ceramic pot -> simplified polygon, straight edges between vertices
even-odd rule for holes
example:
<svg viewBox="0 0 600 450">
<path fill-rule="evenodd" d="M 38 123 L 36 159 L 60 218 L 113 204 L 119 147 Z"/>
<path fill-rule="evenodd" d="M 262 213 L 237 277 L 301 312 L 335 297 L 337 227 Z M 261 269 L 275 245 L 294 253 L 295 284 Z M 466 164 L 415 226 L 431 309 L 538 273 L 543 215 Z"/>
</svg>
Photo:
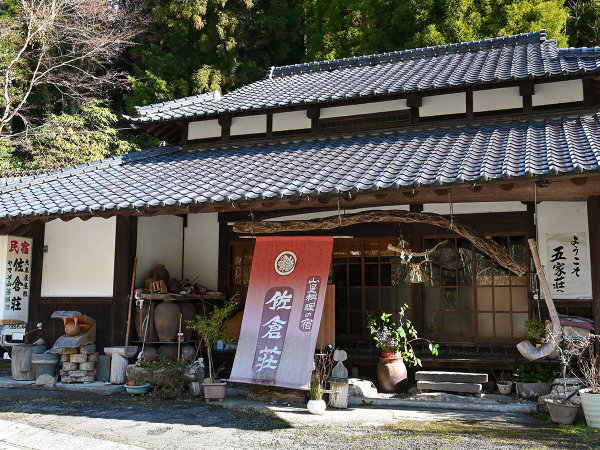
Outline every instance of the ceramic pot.
<svg viewBox="0 0 600 450">
<path fill-rule="evenodd" d="M 227 386 L 227 382 L 202 382 L 204 397 L 207 400 L 216 400 L 221 401 L 226 398 Z"/>
<path fill-rule="evenodd" d="M 144 346 L 144 353 L 143 351 L 144 360 L 147 362 L 156 360 L 158 355 L 157 348 L 153 346 Z"/>
<path fill-rule="evenodd" d="M 154 313 L 154 321 L 159 340 L 161 342 L 171 342 L 175 341 L 179 326 L 179 315 L 181 314 L 181 310 L 179 306 L 173 302 L 169 301 L 164 301 L 156 306 Z"/>
<path fill-rule="evenodd" d="M 497 387 L 500 395 L 508 395 L 511 393 L 512 387 L 512 382 L 508 381 L 510 382 L 497 382 Z"/>
<path fill-rule="evenodd" d="M 322 415 L 325 411 L 327 406 L 324 400 L 312 400 L 312 399 L 308 401 L 307 406 L 308 411 L 312 414 L 318 415 Z"/>
<path fill-rule="evenodd" d="M 151 272 L 150 277 L 151 278 L 162 280 L 166 283 L 170 280 L 170 275 L 163 264 L 157 264 L 156 268 Z"/>
<path fill-rule="evenodd" d="M 551 400 L 546 400 L 549 411 L 553 422 L 555 423 L 569 425 L 573 424 L 577 417 L 579 411 L 580 405 L 572 405 L 568 404 L 556 403 Z"/>
<path fill-rule="evenodd" d="M 552 387 L 553 383 L 552 381 L 547 383 L 532 383 L 516 382 L 516 388 L 519 396 L 525 399 L 536 399 L 542 395 L 550 394 Z"/>
<path fill-rule="evenodd" d="M 193 362 L 196 354 L 196 351 L 193 346 L 186 344 L 187 345 L 182 345 L 180 350 L 181 354 L 182 355 L 184 360 L 189 362 Z"/>
<path fill-rule="evenodd" d="M 586 422 L 589 427 L 600 428 L 600 394 L 594 394 L 589 392 L 589 389 L 583 389 L 579 391 L 579 393 L 584 413 Z"/>
<path fill-rule="evenodd" d="M 196 314 L 196 310 L 193 304 L 188 302 L 180 302 L 179 305 L 182 315 L 182 329 L 184 336 L 185 341 L 190 341 L 192 336 L 193 329 L 187 325 L 187 321 L 194 320 Z"/>
<path fill-rule="evenodd" d="M 168 281 L 167 286 L 167 290 L 170 294 L 171 293 L 179 294 L 181 288 L 181 284 L 180 281 L 175 278 L 172 278 Z"/>
<path fill-rule="evenodd" d="M 150 383 L 145 383 L 147 384 L 137 385 L 131 386 L 127 384 L 125 385 L 124 386 L 127 392 L 128 393 L 134 395 L 142 395 L 147 393 L 150 387 Z"/>
<path fill-rule="evenodd" d="M 145 319 L 148 318 L 148 321 L 145 339 L 146 342 L 150 341 L 154 342 L 158 340 L 154 320 L 154 314 L 156 306 L 156 303 L 152 303 L 148 300 L 145 300 L 142 308 L 135 307 L 135 329 L 139 341 L 144 341 L 144 335 Z M 147 311 L 151 308 L 149 316 Z"/>
<path fill-rule="evenodd" d="M 157 353 L 162 356 L 166 359 L 170 361 L 176 361 L 177 359 L 177 345 L 175 344 L 163 344 L 158 347 L 158 349 Z"/>
<path fill-rule="evenodd" d="M 393 357 L 389 358 L 382 355 L 377 366 L 377 376 L 378 382 L 383 392 L 391 393 L 400 391 L 401 382 L 407 378 L 407 370 L 402 358 L 399 353 Z"/>
</svg>

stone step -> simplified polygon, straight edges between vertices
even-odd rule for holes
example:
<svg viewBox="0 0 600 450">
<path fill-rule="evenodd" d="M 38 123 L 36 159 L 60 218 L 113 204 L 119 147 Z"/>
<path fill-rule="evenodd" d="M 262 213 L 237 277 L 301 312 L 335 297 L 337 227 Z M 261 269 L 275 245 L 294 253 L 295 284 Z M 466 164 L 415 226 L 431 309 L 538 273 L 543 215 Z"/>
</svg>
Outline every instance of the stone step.
<svg viewBox="0 0 600 450">
<path fill-rule="evenodd" d="M 422 391 L 438 391 L 447 392 L 470 393 L 480 393 L 482 389 L 482 385 L 475 383 L 464 383 L 446 382 L 424 381 L 417 381 L 417 388 Z"/>
<path fill-rule="evenodd" d="M 448 372 L 442 371 L 418 371 L 415 375 L 415 380 L 418 381 L 444 382 L 463 383 L 484 383 L 488 382 L 488 375 L 483 373 Z"/>
</svg>

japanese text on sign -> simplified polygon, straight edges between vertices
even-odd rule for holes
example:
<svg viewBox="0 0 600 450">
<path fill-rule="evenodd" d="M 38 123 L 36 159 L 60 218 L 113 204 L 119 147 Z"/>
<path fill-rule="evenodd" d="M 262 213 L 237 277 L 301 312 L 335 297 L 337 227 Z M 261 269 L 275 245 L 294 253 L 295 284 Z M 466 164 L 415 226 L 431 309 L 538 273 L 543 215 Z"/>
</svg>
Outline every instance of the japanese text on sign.
<svg viewBox="0 0 600 450">
<path fill-rule="evenodd" d="M 577 297 L 589 295 L 589 276 L 587 257 L 587 243 L 586 234 L 582 232 L 575 232 L 577 233 L 547 234 L 547 253 L 546 270 L 551 294 L 559 298 Z"/>
<path fill-rule="evenodd" d="M 26 320 L 27 318 L 30 289 L 31 256 L 30 251 L 32 241 L 28 238 L 8 236 L 7 243 L 6 263 L 4 271 L 4 298 L 3 313 L 1 319 L 7 319 Z"/>
<path fill-rule="evenodd" d="M 302 313 L 300 319 L 299 327 L 301 331 L 308 332 L 312 329 L 314 321 L 314 317 L 318 298 L 321 280 L 321 277 L 317 276 L 311 276 L 307 280 Z"/>
<path fill-rule="evenodd" d="M 265 296 L 258 340 L 252 370 L 259 375 L 260 378 L 267 379 L 273 377 L 277 369 L 287 330 L 294 292 L 291 287 L 273 287 L 267 291 Z"/>
</svg>

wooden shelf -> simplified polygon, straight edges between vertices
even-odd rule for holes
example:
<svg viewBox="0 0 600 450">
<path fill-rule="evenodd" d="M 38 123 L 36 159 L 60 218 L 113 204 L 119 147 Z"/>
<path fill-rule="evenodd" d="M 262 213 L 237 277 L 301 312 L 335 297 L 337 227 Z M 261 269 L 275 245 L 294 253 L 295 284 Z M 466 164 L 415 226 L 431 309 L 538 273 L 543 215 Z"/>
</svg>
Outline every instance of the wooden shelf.
<svg viewBox="0 0 600 450">
<path fill-rule="evenodd" d="M 152 344 L 171 344 L 176 345 L 177 343 L 177 341 L 170 342 L 152 341 L 147 341 L 146 340 L 145 345 Z M 184 344 L 191 344 L 195 342 L 196 341 L 185 341 L 180 343 L 183 345 Z M 137 344 L 142 344 L 142 341 L 137 340 L 133 340 L 130 342 Z"/>
<path fill-rule="evenodd" d="M 167 294 L 155 293 L 153 294 L 143 294 L 139 297 L 143 299 L 156 300 L 186 301 L 211 300 L 222 300 L 226 298 L 225 294 L 215 295 L 205 295 L 185 296 L 177 294 Z"/>
</svg>

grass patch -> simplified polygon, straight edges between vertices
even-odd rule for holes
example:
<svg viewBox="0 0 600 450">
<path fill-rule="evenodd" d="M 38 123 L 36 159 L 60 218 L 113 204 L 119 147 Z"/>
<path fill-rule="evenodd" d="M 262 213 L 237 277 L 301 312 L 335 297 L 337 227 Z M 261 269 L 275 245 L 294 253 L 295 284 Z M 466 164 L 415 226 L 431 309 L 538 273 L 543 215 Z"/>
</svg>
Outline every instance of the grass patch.
<svg viewBox="0 0 600 450">
<path fill-rule="evenodd" d="M 472 438 L 479 438 L 494 442 L 503 443 L 535 445 L 559 448 L 579 448 L 600 447 L 600 431 L 586 426 L 583 420 L 572 426 L 558 425 L 551 423 L 537 423 L 520 424 L 500 422 L 465 421 L 459 420 L 425 422 L 405 421 L 382 428 L 400 433 L 430 435 L 448 442 L 454 442 L 458 439 L 467 437 Z"/>
</svg>

